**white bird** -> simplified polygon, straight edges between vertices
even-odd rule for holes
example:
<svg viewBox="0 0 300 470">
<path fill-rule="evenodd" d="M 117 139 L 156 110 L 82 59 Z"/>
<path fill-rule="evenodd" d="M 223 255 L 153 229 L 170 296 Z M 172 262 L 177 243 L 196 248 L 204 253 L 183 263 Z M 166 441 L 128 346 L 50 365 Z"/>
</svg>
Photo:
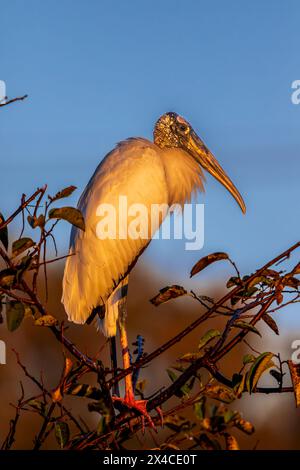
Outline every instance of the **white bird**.
<svg viewBox="0 0 300 470">
<path fill-rule="evenodd" d="M 141 138 L 133 138 L 120 142 L 100 163 L 85 189 L 79 201 L 78 207 L 84 216 L 86 228 L 84 232 L 74 227 L 72 229 L 70 245 L 70 255 L 67 259 L 64 273 L 62 301 L 69 319 L 76 323 L 86 323 L 96 312 L 100 317 L 103 331 L 106 336 L 114 337 L 119 324 L 124 366 L 127 369 L 130 365 L 126 332 L 124 325 L 128 278 L 129 273 L 168 213 L 164 213 L 154 226 L 151 220 L 151 208 L 153 204 L 182 205 L 190 200 L 195 192 L 204 190 L 203 185 L 204 180 L 203 169 L 209 172 L 226 187 L 235 199 L 244 213 L 246 209 L 241 195 L 215 158 L 185 119 L 173 112 L 169 112 L 160 117 L 154 128 L 154 142 Z M 119 223 L 117 233 L 127 231 L 122 217 L 119 221 L 119 196 L 127 196 L 127 207 L 136 204 L 143 204 L 147 209 L 147 215 L 142 222 L 149 237 L 133 238 L 129 236 L 105 238 L 99 236 L 99 207 L 108 204 L 115 208 Z M 139 412 L 151 422 L 146 410 L 146 402 L 135 401 L 130 374 L 125 377 L 125 403 L 130 408 Z M 116 396 L 114 400 L 122 400 Z"/>
</svg>

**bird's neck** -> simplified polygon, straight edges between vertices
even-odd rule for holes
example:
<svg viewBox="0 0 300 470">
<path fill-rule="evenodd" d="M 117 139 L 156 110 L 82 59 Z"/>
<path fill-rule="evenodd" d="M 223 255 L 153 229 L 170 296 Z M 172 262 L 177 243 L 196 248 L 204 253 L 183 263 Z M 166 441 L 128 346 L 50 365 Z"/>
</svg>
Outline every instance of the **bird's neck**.
<svg viewBox="0 0 300 470">
<path fill-rule="evenodd" d="M 199 190 L 204 191 L 203 183 L 205 179 L 200 166 L 193 158 L 193 157 L 183 150 L 179 148 L 163 148 L 161 150 L 162 158 L 165 170 L 169 195 L 169 205 L 178 204 L 182 205 L 190 201 L 193 195 Z"/>
</svg>

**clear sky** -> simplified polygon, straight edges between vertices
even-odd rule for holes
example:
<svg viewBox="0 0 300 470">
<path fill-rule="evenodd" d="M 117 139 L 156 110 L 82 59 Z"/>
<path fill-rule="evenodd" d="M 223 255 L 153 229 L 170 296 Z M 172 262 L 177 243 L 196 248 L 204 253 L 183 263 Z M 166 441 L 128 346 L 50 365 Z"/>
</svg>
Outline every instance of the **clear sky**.
<svg viewBox="0 0 300 470">
<path fill-rule="evenodd" d="M 154 243 L 145 257 L 160 270 L 167 272 L 171 281 L 186 277 L 191 265 L 201 256 L 215 250 L 229 252 L 244 272 L 255 268 L 299 238 L 300 107 L 291 103 L 292 81 L 300 79 L 299 28 L 300 3 L 296 1 L 211 1 L 187 0 L 69 1 L 11 1 L 1 2 L 0 53 L 0 79 L 5 80 L 8 94 L 12 96 L 29 93 L 28 100 L 5 109 L 0 113 L 1 209 L 6 215 L 17 203 L 22 192 L 29 193 L 46 182 L 52 192 L 73 183 L 80 189 L 71 201 L 75 202 L 98 163 L 116 142 L 130 136 L 151 137 L 154 122 L 160 114 L 173 109 L 187 118 L 230 175 L 244 196 L 249 211 L 244 217 L 232 199 L 219 184 L 209 177 L 205 196 L 200 196 L 199 201 L 205 201 L 205 246 L 201 253 L 184 251 L 183 243 Z M 62 225 L 63 246 L 67 243 L 69 226 Z"/>
</svg>

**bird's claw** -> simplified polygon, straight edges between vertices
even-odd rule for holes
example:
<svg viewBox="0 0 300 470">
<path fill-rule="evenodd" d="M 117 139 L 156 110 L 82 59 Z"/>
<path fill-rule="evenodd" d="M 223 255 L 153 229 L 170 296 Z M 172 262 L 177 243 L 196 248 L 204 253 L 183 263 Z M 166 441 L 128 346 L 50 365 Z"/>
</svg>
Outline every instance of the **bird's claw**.
<svg viewBox="0 0 300 470">
<path fill-rule="evenodd" d="M 121 398 L 116 396 L 112 396 L 113 403 L 118 403 L 125 407 L 129 410 L 134 412 L 140 415 L 142 423 L 142 432 L 145 433 L 145 419 L 151 428 L 157 433 L 157 429 L 150 415 L 147 410 L 147 400 L 135 400 L 135 398 L 130 396 L 129 397 Z M 163 417 L 161 409 L 157 407 L 156 410 L 159 416 L 161 425 L 163 424 Z"/>
</svg>

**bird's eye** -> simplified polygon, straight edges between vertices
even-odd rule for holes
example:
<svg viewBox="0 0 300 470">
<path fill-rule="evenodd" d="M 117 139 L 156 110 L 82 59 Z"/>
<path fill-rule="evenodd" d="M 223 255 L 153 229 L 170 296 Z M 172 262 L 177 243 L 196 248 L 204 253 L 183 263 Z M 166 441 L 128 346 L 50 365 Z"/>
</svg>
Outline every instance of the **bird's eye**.
<svg viewBox="0 0 300 470">
<path fill-rule="evenodd" d="M 178 123 L 178 128 L 180 132 L 185 133 L 187 133 L 189 130 L 188 126 L 184 124 L 180 123 L 179 125 Z"/>
</svg>

